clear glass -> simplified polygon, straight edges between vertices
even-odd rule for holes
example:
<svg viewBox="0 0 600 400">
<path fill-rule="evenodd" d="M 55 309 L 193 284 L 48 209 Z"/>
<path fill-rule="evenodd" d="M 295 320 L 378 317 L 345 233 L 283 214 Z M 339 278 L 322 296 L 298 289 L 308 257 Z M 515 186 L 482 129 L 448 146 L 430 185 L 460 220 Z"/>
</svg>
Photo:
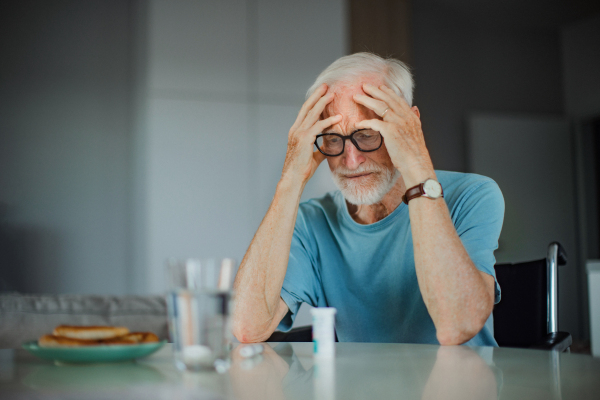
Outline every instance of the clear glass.
<svg viewBox="0 0 600 400">
<path fill-rule="evenodd" d="M 231 283 L 233 276 L 233 260 L 227 259 L 217 262 L 213 259 L 203 260 L 187 259 L 189 260 L 171 260 L 167 263 L 170 288 L 167 299 L 170 335 L 174 345 L 175 366 L 181 370 L 227 369 L 233 337 L 231 327 L 231 314 L 233 303 L 233 293 L 231 289 Z"/>
</svg>

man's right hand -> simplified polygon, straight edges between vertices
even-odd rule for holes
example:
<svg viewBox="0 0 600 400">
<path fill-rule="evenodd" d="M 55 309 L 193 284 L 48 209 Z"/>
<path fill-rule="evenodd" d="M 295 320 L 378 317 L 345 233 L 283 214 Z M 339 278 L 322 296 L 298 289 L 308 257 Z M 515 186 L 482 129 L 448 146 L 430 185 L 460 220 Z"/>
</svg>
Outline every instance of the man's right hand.
<svg viewBox="0 0 600 400">
<path fill-rule="evenodd" d="M 313 175 L 319 165 L 326 158 L 318 151 L 313 151 L 313 145 L 317 135 L 330 126 L 342 121 L 339 115 L 319 120 L 325 108 L 334 98 L 333 93 L 327 93 L 327 85 L 322 85 L 309 98 L 302 107 L 294 124 L 289 133 L 288 148 L 281 179 L 277 187 L 273 200 L 242 261 L 235 280 L 236 300 L 233 322 L 234 335 L 242 342 L 255 342 L 267 340 L 288 312 L 288 306 L 280 296 L 287 268 L 297 212 L 304 185 Z"/>
<path fill-rule="evenodd" d="M 313 146 L 317 135 L 323 132 L 323 130 L 341 121 L 342 115 L 336 115 L 320 120 L 320 117 L 326 107 L 334 98 L 334 93 L 327 92 L 328 86 L 324 83 L 309 97 L 303 105 L 299 113 L 295 122 L 289 131 L 287 152 L 282 174 L 282 179 L 290 179 L 295 180 L 299 179 L 302 184 L 305 184 L 313 175 L 320 164 L 326 157 L 318 151 L 313 151 Z"/>
</svg>

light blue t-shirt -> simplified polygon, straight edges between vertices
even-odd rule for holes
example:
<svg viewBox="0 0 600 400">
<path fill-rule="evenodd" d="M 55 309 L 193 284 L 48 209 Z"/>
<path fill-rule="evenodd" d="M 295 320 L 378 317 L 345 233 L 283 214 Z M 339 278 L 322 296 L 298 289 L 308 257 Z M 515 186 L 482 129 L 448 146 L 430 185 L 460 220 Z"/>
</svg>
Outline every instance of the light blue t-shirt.
<svg viewBox="0 0 600 400">
<path fill-rule="evenodd" d="M 407 204 L 402 203 L 387 217 L 373 224 L 362 225 L 352 220 L 341 192 L 336 191 L 300 204 L 291 245 L 290 255 L 281 295 L 290 310 L 278 326 L 281 331 L 289 330 L 302 302 L 318 307 L 333 307 L 337 308 L 336 333 L 341 342 L 426 343 L 438 344 L 435 327 L 425 305 L 418 285 L 414 262 L 412 235 Z M 477 268 L 495 277 L 495 262 L 494 251 L 497 247 L 504 216 L 504 201 L 500 189 L 492 179 L 480 175 L 441 171 L 435 171 L 444 191 L 444 198 L 461 241 Z M 493 319 L 491 315 L 481 331 L 466 344 L 476 346 L 497 346 L 493 333 Z M 495 303 L 500 300 L 500 289 L 496 281 Z"/>
</svg>

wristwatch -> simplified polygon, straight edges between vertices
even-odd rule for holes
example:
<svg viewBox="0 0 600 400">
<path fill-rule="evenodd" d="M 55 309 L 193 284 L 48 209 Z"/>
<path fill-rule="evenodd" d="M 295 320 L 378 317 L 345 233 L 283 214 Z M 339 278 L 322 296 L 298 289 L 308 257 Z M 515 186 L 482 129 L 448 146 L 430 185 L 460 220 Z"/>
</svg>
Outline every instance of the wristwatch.
<svg viewBox="0 0 600 400">
<path fill-rule="evenodd" d="M 426 197 L 430 199 L 435 199 L 443 197 L 443 190 L 441 184 L 437 181 L 433 179 L 427 179 L 427 180 L 407 190 L 402 197 L 402 201 L 407 204 L 411 200 L 418 197 Z"/>
</svg>

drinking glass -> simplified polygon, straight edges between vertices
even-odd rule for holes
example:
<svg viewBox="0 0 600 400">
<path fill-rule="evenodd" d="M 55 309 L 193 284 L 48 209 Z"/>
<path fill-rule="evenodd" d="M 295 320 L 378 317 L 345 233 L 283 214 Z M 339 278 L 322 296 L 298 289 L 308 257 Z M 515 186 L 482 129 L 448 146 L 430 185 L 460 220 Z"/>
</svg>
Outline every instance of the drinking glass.
<svg viewBox="0 0 600 400">
<path fill-rule="evenodd" d="M 231 315 L 233 298 L 232 285 L 234 262 L 230 259 L 224 259 L 218 262 L 214 259 L 199 260 L 195 259 L 178 260 L 170 259 L 167 266 L 170 288 L 167 298 L 170 336 L 174 344 L 175 364 L 179 370 L 184 370 L 227 369 L 232 340 Z"/>
</svg>

